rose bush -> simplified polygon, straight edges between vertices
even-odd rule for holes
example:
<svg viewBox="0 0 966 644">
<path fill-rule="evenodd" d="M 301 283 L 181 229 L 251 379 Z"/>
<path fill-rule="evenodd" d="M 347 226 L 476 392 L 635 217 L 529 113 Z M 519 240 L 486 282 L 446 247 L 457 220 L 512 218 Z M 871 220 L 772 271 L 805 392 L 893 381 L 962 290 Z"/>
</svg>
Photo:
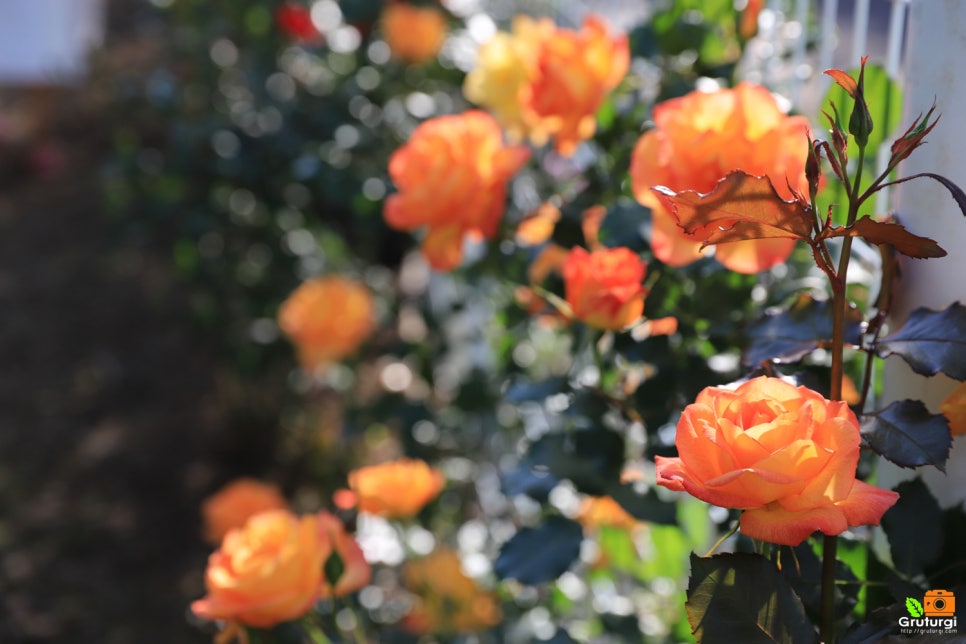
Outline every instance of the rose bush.
<svg viewBox="0 0 966 644">
<path fill-rule="evenodd" d="M 674 191 L 690 190 L 705 193 L 712 191 L 718 181 L 734 170 L 768 177 L 781 198 L 792 199 L 792 190 L 808 195 L 808 186 L 804 171 L 807 156 L 809 124 L 804 116 L 785 116 L 774 98 L 764 87 L 744 82 L 734 88 L 707 92 L 696 91 L 658 104 L 653 111 L 654 128 L 640 137 L 633 150 L 630 171 L 633 193 L 640 203 L 652 209 L 651 247 L 657 259 L 673 266 L 682 266 L 700 259 L 702 240 L 685 233 L 651 190 L 652 186 L 664 186 Z M 729 269 L 744 273 L 755 273 L 787 260 L 795 244 L 794 239 L 774 238 L 742 241 L 716 246 L 715 258 Z"/>
<path fill-rule="evenodd" d="M 723 507 L 741 509 L 740 527 L 743 535 L 784 545 L 797 545 L 817 529 L 828 535 L 836 535 L 855 525 L 878 524 L 884 512 L 896 502 L 898 494 L 855 480 L 860 441 L 858 420 L 845 402 L 828 400 L 808 388 L 790 384 L 778 378 L 762 376 L 741 384 L 734 390 L 716 387 L 705 388 L 693 403 L 685 408 L 677 425 L 676 444 L 680 457 L 655 459 L 658 484 L 673 490 L 685 491 L 706 502 Z"/>
<path fill-rule="evenodd" d="M 300 363 L 308 370 L 340 360 L 355 352 L 373 331 L 375 320 L 374 304 L 368 288 L 360 282 L 340 276 L 329 276 L 305 281 L 281 305 L 278 312 L 278 324 L 281 330 L 295 345 Z"/>
<path fill-rule="evenodd" d="M 385 200 L 384 215 L 388 225 L 401 230 L 428 229 L 421 248 L 431 266 L 439 270 L 449 270 L 456 267 L 462 259 L 462 244 L 466 234 L 491 238 L 496 235 L 505 208 L 507 180 L 530 158 L 529 150 L 521 146 L 504 146 L 501 130 L 495 120 L 485 112 L 474 110 L 459 115 L 435 117 L 419 125 L 406 144 L 393 153 L 389 163 L 389 175 L 399 191 Z"/>
<path fill-rule="evenodd" d="M 642 282 L 646 273 L 646 266 L 638 256 L 627 248 L 600 249 L 589 252 L 581 247 L 575 247 L 568 253 L 562 267 L 565 289 L 565 296 L 574 316 L 588 325 L 600 329 L 618 330 L 626 327 L 639 319 L 643 313 L 644 301 L 647 291 Z"/>
</svg>

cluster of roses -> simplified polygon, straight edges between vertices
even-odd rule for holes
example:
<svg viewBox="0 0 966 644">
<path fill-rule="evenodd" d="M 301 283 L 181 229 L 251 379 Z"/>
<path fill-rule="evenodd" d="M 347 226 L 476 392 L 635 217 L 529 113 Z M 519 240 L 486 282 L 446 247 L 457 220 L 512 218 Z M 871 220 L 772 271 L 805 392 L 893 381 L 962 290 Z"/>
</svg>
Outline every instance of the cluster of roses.
<svg viewBox="0 0 966 644">
<path fill-rule="evenodd" d="M 430 265 L 442 271 L 459 265 L 464 236 L 496 237 L 504 210 L 507 181 L 529 159 L 529 148 L 504 144 L 504 134 L 512 140 L 527 137 L 538 146 L 552 140 L 557 154 L 568 156 L 595 132 L 595 112 L 628 71 L 627 36 L 611 36 L 598 18 L 588 17 L 579 31 L 557 28 L 550 20 L 515 19 L 511 33 L 500 33 L 480 50 L 478 66 L 467 76 L 463 91 L 470 100 L 488 109 L 430 119 L 419 126 L 390 160 L 389 172 L 399 191 L 387 199 L 384 214 L 389 225 L 405 230 L 425 229 L 422 249 Z M 741 529 L 747 536 L 795 546 L 816 530 L 835 535 L 854 525 L 876 524 L 898 495 L 855 480 L 860 440 L 858 419 L 846 404 L 775 378 L 761 377 L 731 390 L 711 387 L 686 409 L 677 427 L 679 458 L 657 460 L 657 483 L 720 506 L 743 509 Z M 786 116 L 766 88 L 743 82 L 733 89 L 694 92 L 659 104 L 653 110 L 654 128 L 642 135 L 634 147 L 629 171 L 634 197 L 651 210 L 650 247 L 656 259 L 675 267 L 699 260 L 711 231 L 684 231 L 652 187 L 709 193 L 724 176 L 736 170 L 768 178 L 782 199 L 809 192 L 805 173 L 809 128 L 806 118 Z M 639 255 L 626 248 L 605 248 L 597 242 L 595 225 L 584 226 L 588 249 L 577 247 L 564 251 L 547 243 L 535 264 L 561 271 L 569 316 L 597 329 L 618 331 L 640 322 L 647 292 L 642 283 L 647 269 Z M 787 260 L 796 240 L 772 237 L 730 243 L 716 248 L 715 259 L 731 270 L 753 274 Z M 584 216 L 592 222 L 602 214 L 593 208 Z"/>
<path fill-rule="evenodd" d="M 524 140 L 538 146 L 551 143 L 557 155 L 569 156 L 595 133 L 595 113 L 628 72 L 628 37 L 611 35 L 600 19 L 588 17 L 579 30 L 559 28 L 550 21 L 521 18 L 480 48 L 478 65 L 465 79 L 464 94 L 482 108 L 426 120 L 391 158 L 388 171 L 398 191 L 385 201 L 384 216 L 390 227 L 422 233 L 422 252 L 433 269 L 450 270 L 462 263 L 464 239 L 499 236 L 509 181 L 532 156 Z M 684 410 L 677 427 L 678 458 L 657 458 L 657 483 L 716 505 L 743 510 L 739 524 L 744 535 L 780 544 L 797 545 L 816 529 L 833 536 L 852 526 L 877 523 L 898 496 L 855 479 L 860 443 L 858 420 L 847 404 L 775 378 L 759 377 L 732 388 L 709 388 Z M 808 123 L 804 117 L 787 117 L 767 89 L 744 82 L 733 89 L 691 93 L 654 106 L 653 127 L 636 141 L 629 170 L 633 196 L 651 210 L 650 249 L 656 259 L 671 266 L 683 266 L 701 258 L 708 237 L 700 230 L 685 232 L 651 187 L 709 192 L 734 169 L 769 178 L 780 198 L 809 193 L 806 175 Z M 266 609 L 274 620 L 296 617 L 319 598 L 356 589 L 369 577 L 359 550 L 330 514 L 301 518 L 275 509 L 228 533 L 208 567 L 209 596 L 193 605 L 198 615 L 256 625 L 268 623 L 261 616 Z M 600 330 L 621 331 L 644 322 L 646 263 L 630 248 L 606 248 L 596 239 L 603 208 L 591 208 L 585 215 L 586 247 L 560 248 L 549 241 L 559 212 L 548 204 L 519 229 L 518 240 L 541 246 L 530 272 L 534 287 L 555 270 L 563 278 L 565 304 L 556 305 L 561 316 Z M 304 283 L 281 307 L 278 323 L 297 348 L 301 363 L 310 370 L 354 352 L 374 329 L 372 297 L 361 283 L 332 275 Z M 460 572 L 456 554 L 440 551 L 403 576 L 423 601 L 407 621 L 416 629 L 445 620 L 463 630 L 495 623 L 500 614 L 494 602 Z M 377 475 L 364 468 L 349 479 L 361 511 L 391 516 L 412 516 L 439 490 L 420 496 L 414 472 Z M 752 274 L 787 260 L 795 240 L 775 237 L 729 243 L 716 248 L 714 258 L 730 270 Z M 346 567 L 337 580 L 324 578 L 324 563 L 336 551 Z M 529 289 L 521 299 L 529 306 L 544 304 L 538 289 Z M 674 321 L 655 325 L 651 332 L 675 333 Z M 299 565 L 266 562 L 298 557 Z M 604 513 L 618 517 L 616 505 Z"/>
<path fill-rule="evenodd" d="M 447 32 L 447 17 L 437 5 L 417 6 L 403 0 L 389 0 L 382 9 L 379 22 L 380 30 L 394 57 L 406 63 L 419 64 L 427 62 L 435 57 L 444 43 Z M 295 2 L 284 2 L 276 8 L 275 18 L 280 30 L 295 41 L 310 46 L 323 45 L 324 37 L 313 20 L 311 8 Z"/>
<path fill-rule="evenodd" d="M 242 633 L 241 627 L 268 628 L 306 615 L 319 600 L 340 598 L 369 584 L 373 572 L 359 544 L 346 530 L 342 520 L 326 511 L 300 516 L 292 512 L 278 487 L 246 477 L 231 482 L 206 500 L 202 508 L 206 539 L 221 546 L 210 556 L 205 577 L 207 596 L 192 603 L 191 610 L 201 618 L 223 622 L 222 639 Z M 496 599 L 463 572 L 457 552 L 441 546 L 425 557 L 407 562 L 402 578 L 412 604 L 401 625 L 411 632 L 464 632 L 488 628 L 502 618 Z M 442 473 L 421 460 L 403 459 L 353 470 L 348 477 L 349 489 L 337 492 L 335 505 L 392 520 L 405 520 L 415 516 L 440 493 L 446 483 Z"/>
</svg>

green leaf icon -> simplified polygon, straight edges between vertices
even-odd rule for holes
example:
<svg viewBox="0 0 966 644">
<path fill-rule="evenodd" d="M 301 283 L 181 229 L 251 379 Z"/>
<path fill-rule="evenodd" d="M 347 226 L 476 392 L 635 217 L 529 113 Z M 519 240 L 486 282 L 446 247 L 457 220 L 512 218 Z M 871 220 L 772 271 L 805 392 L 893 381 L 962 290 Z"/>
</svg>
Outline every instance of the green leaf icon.
<svg viewBox="0 0 966 644">
<path fill-rule="evenodd" d="M 924 611 L 921 603 L 917 600 L 908 596 L 906 599 L 906 607 L 911 617 L 916 618 L 922 616 Z"/>
</svg>

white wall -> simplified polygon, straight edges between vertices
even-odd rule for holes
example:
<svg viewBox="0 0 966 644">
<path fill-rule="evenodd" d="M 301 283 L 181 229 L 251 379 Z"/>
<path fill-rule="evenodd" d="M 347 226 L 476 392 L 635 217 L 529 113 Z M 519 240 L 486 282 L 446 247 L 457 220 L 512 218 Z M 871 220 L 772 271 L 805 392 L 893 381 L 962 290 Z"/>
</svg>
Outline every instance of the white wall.
<svg viewBox="0 0 966 644">
<path fill-rule="evenodd" d="M 966 121 L 963 117 L 966 96 L 966 0 L 914 0 L 910 6 L 907 56 L 903 74 L 905 113 L 902 130 L 909 126 L 917 114 L 927 112 L 934 99 L 943 118 L 927 138 L 928 143 L 917 150 L 899 167 L 903 177 L 925 171 L 942 174 L 966 189 Z M 901 323 L 914 308 L 921 306 L 940 309 L 957 300 L 966 303 L 966 220 L 944 187 L 930 179 L 918 179 L 898 187 L 896 197 L 896 210 L 901 220 L 912 232 L 937 240 L 949 254 L 941 259 L 919 260 L 904 258 L 893 323 Z M 899 357 L 889 357 L 884 380 L 885 407 L 890 401 L 907 398 L 922 399 L 933 413 L 957 383 L 941 375 L 928 379 L 914 374 Z M 965 501 L 966 497 L 966 437 L 954 440 L 953 452 L 944 475 L 931 467 L 922 468 L 923 477 L 945 508 Z M 915 473 L 883 462 L 878 485 L 890 487 L 900 480 L 914 477 Z"/>
</svg>

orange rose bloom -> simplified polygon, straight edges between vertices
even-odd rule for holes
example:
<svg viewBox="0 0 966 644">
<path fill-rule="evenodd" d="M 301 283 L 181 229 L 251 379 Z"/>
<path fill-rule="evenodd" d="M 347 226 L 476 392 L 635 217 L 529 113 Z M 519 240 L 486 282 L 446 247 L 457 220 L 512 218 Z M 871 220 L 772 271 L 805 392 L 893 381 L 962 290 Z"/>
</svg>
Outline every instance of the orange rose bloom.
<svg viewBox="0 0 966 644">
<path fill-rule="evenodd" d="M 374 304 L 368 288 L 359 282 L 338 276 L 329 276 L 306 281 L 295 290 L 281 306 L 278 313 L 278 325 L 296 346 L 300 362 L 307 370 L 337 361 L 353 353 L 372 332 L 374 327 Z"/>
<path fill-rule="evenodd" d="M 321 597 L 340 597 L 360 589 L 370 582 L 372 574 L 371 567 L 365 559 L 361 548 L 354 538 L 346 532 L 343 524 L 336 516 L 326 512 L 320 512 L 316 517 L 320 533 L 328 548 L 328 557 L 335 555 L 340 562 L 339 567 L 341 573 L 337 578 L 333 588 L 323 573 L 321 592 Z"/>
<path fill-rule="evenodd" d="M 381 19 L 382 32 L 393 55 L 409 63 L 423 63 L 434 58 L 441 48 L 446 36 L 447 26 L 446 16 L 437 8 L 428 6 L 420 7 L 401 1 L 392 1 L 383 8 Z"/>
<path fill-rule="evenodd" d="M 950 432 L 954 436 L 966 434 L 966 381 L 957 386 L 943 402 L 940 406 L 940 411 L 944 414 L 948 421 L 950 428 Z"/>
<path fill-rule="evenodd" d="M 639 138 L 633 152 L 630 171 L 634 195 L 640 203 L 652 209 L 651 247 L 656 257 L 671 266 L 683 266 L 701 258 L 701 240 L 684 232 L 671 214 L 666 211 L 650 188 L 660 184 L 674 191 L 690 190 L 707 193 L 731 171 L 740 170 L 753 175 L 768 176 L 780 197 L 792 200 L 791 188 L 803 194 L 809 193 L 804 171 L 808 148 L 806 135 L 809 131 L 808 120 L 803 116 L 790 117 L 782 113 L 773 97 L 765 88 L 749 83 L 741 83 L 735 88 L 708 93 L 695 91 L 682 97 L 665 101 L 654 108 L 653 116 L 656 127 Z M 715 256 L 726 268 L 743 273 L 755 273 L 785 261 L 795 245 L 795 239 L 775 238 L 721 244 L 716 247 Z"/>
<path fill-rule="evenodd" d="M 828 400 L 806 387 L 796 387 L 778 378 L 760 376 L 732 389 L 707 387 L 682 414 L 677 426 L 676 442 L 679 458 L 656 457 L 657 483 L 673 490 L 685 491 L 706 502 L 723 507 L 742 509 L 740 528 L 745 536 L 795 547 L 817 529 L 828 535 L 837 535 L 851 526 L 878 524 L 884 512 L 896 502 L 898 495 L 854 479 L 860 446 L 859 421 L 845 402 Z"/>
<path fill-rule="evenodd" d="M 239 478 L 227 484 L 203 502 L 201 510 L 204 526 L 205 540 L 218 545 L 229 530 L 242 527 L 250 517 L 267 510 L 284 509 L 288 507 L 288 503 L 277 487 L 251 478 Z"/>
<path fill-rule="evenodd" d="M 321 533 L 316 516 L 298 517 L 286 510 L 274 510 L 255 515 L 242 528 L 229 531 L 219 549 L 210 556 L 205 577 L 207 596 L 192 603 L 191 610 L 199 617 L 210 620 L 235 620 L 249 626 L 265 628 L 300 617 L 310 609 L 319 596 L 323 579 L 322 568 L 329 553 L 326 542 L 319 537 Z"/>
<path fill-rule="evenodd" d="M 421 247 L 431 266 L 438 270 L 451 270 L 461 262 L 463 236 L 470 233 L 492 239 L 497 233 L 505 207 L 507 182 L 529 158 L 529 151 L 523 146 L 504 147 L 501 130 L 495 120 L 485 112 L 474 110 L 462 114 L 433 118 L 418 126 L 407 143 L 392 154 L 389 164 L 389 173 L 399 192 L 386 199 L 383 216 L 392 228 L 403 230 L 429 228 Z"/>
<path fill-rule="evenodd" d="M 303 616 L 320 597 L 343 596 L 369 583 L 371 570 L 359 546 L 335 516 L 327 513 L 299 517 L 286 510 L 271 510 L 254 516 L 242 528 L 230 530 L 219 549 L 210 556 L 206 573 L 207 597 L 192 603 L 191 610 L 203 619 L 236 621 L 249 626 L 264 628 Z M 325 567 L 333 565 L 339 574 L 333 588 L 325 576 Z"/>
<path fill-rule="evenodd" d="M 445 485 L 445 479 L 442 473 L 421 460 L 403 458 L 395 461 L 360 468 L 348 473 L 348 484 L 357 497 L 359 510 L 392 519 L 408 518 L 417 514 L 426 504 L 437 496 Z"/>
<path fill-rule="evenodd" d="M 632 516 L 610 496 L 597 497 L 589 496 L 582 500 L 577 517 L 577 521 L 586 528 L 611 527 L 626 529 L 631 529 L 643 524 Z"/>
<path fill-rule="evenodd" d="M 519 15 L 513 22 L 512 34 L 501 33 L 481 47 L 478 65 L 464 81 L 464 92 L 468 99 L 492 110 L 513 136 L 529 135 L 534 142 L 541 145 L 553 136 L 559 154 L 571 156 L 580 142 L 591 137 L 596 129 L 595 115 L 608 93 L 618 85 L 627 72 L 630 58 L 627 35 L 611 37 L 602 20 L 595 16 L 587 16 L 580 31 L 558 28 L 548 19 L 538 21 Z"/>
<path fill-rule="evenodd" d="M 427 557 L 407 563 L 403 571 L 403 584 L 420 597 L 411 611 L 401 622 L 406 630 L 416 633 L 468 633 L 491 627 L 499 623 L 502 617 L 494 595 L 481 590 L 475 582 L 464 573 L 457 553 L 447 548 L 438 548 Z"/>
<path fill-rule="evenodd" d="M 646 266 L 635 253 L 626 248 L 602 249 L 589 252 L 581 247 L 576 247 L 571 250 L 563 264 L 563 273 L 566 301 L 570 306 L 575 317 L 591 327 L 608 330 L 618 330 L 628 326 L 640 318 L 643 312 L 644 300 L 647 291 L 641 283 L 646 273 Z"/>
</svg>

